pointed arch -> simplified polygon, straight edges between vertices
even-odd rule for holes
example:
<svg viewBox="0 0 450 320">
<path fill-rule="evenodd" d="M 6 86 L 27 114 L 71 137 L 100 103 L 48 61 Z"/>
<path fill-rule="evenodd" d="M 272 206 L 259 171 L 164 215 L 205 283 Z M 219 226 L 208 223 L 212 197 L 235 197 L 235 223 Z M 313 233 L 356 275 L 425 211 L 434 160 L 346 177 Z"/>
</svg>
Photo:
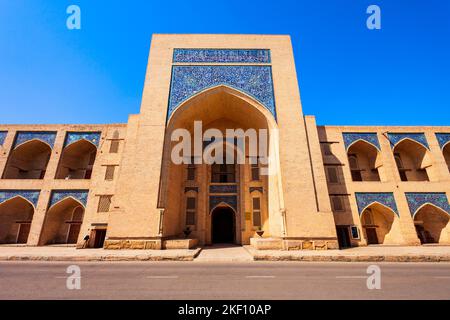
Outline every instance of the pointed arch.
<svg viewBox="0 0 450 320">
<path fill-rule="evenodd" d="M 52 148 L 49 143 L 40 139 L 34 138 L 17 145 L 10 153 L 3 175 L 3 179 L 43 179 L 45 174 L 50 157 L 52 152 Z"/>
<path fill-rule="evenodd" d="M 234 213 L 235 214 L 237 213 L 235 208 L 231 205 L 228 203 L 224 201 L 221 202 L 217 204 L 211 209 L 210 208 L 209 214 L 210 216 L 213 212 L 213 211 L 217 209 L 218 208 L 230 208 Z"/>
<path fill-rule="evenodd" d="M 431 154 L 427 146 L 409 137 L 405 137 L 398 141 L 393 148 L 393 152 L 398 170 L 402 181 L 430 181 L 430 176 L 434 176 L 434 172 L 432 166 L 433 163 Z"/>
<path fill-rule="evenodd" d="M 359 139 L 350 144 L 347 150 L 347 155 L 349 163 L 349 167 L 353 181 L 380 181 L 380 174 L 379 170 L 382 165 L 381 154 L 379 149 L 372 143 L 367 140 Z"/>
<path fill-rule="evenodd" d="M 419 238 L 422 244 L 433 243 L 450 244 L 450 213 L 438 206 L 430 202 L 426 202 L 419 207 L 413 214 L 413 218 L 418 238 Z"/>
<path fill-rule="evenodd" d="M 397 223 L 398 225 L 398 216 L 392 209 L 385 205 L 379 202 L 374 202 L 369 205 L 365 207 L 361 214 L 361 222 L 364 232 L 364 234 L 368 244 L 384 244 L 392 242 L 392 234 L 393 226 Z"/>
<path fill-rule="evenodd" d="M 29 233 L 35 210 L 34 204 L 28 199 L 20 195 L 17 195 L 0 203 L 0 244 L 27 244 Z"/>
<path fill-rule="evenodd" d="M 71 196 L 67 196 L 51 205 L 47 210 L 45 217 L 40 239 L 40 245 L 63 244 L 76 244 L 78 239 L 81 226 L 84 215 L 85 207 L 81 201 Z M 78 213 L 81 208 L 82 211 L 80 218 Z M 74 216 L 77 212 L 77 217 Z"/>
<path fill-rule="evenodd" d="M 72 142 L 65 147 L 62 152 L 56 173 L 55 179 L 91 179 L 92 171 L 98 150 L 96 145 L 92 142 L 83 138 Z"/>
</svg>

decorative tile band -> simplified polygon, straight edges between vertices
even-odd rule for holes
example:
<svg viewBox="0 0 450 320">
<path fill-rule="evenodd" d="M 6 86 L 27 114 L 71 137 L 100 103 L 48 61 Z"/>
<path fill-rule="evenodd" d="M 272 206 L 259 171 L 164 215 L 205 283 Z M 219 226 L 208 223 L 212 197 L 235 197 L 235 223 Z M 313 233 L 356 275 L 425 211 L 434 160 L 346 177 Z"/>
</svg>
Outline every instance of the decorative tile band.
<svg viewBox="0 0 450 320">
<path fill-rule="evenodd" d="M 273 86 L 271 66 L 174 66 L 172 70 L 172 76 L 168 112 L 169 117 L 178 106 L 191 97 L 206 89 L 222 85 L 228 86 L 237 90 L 241 91 L 257 100 L 265 107 L 276 117 L 276 113 Z"/>
<path fill-rule="evenodd" d="M 237 185 L 210 185 L 209 192 L 212 193 L 237 193 Z"/>
<path fill-rule="evenodd" d="M 36 139 L 42 141 L 46 143 L 52 148 L 53 148 L 56 136 L 56 132 L 30 132 L 32 131 L 27 132 L 21 131 L 23 132 L 17 132 L 14 143 L 14 148 L 28 141 Z"/>
<path fill-rule="evenodd" d="M 380 152 L 381 149 L 378 137 L 376 133 L 343 133 L 343 137 L 346 150 L 348 150 L 351 145 L 357 141 L 361 140 L 369 143 L 376 147 Z"/>
<path fill-rule="evenodd" d="M 173 60 L 174 63 L 270 63 L 271 61 L 270 50 L 266 49 L 174 49 Z"/>
<path fill-rule="evenodd" d="M 392 149 L 399 143 L 403 140 L 406 139 L 410 139 L 417 142 L 422 145 L 429 150 L 429 146 L 426 138 L 424 133 L 388 133 L 389 141 L 390 139 Z"/>
<path fill-rule="evenodd" d="M 450 133 L 436 133 L 436 136 L 439 144 L 442 150 L 450 141 Z"/>
<path fill-rule="evenodd" d="M 357 203 L 358 207 L 359 215 L 361 215 L 365 209 L 369 206 L 374 203 L 379 203 L 391 209 L 399 216 L 398 210 L 395 199 L 393 193 L 355 193 Z"/>
<path fill-rule="evenodd" d="M 210 212 L 218 205 L 221 203 L 226 203 L 236 211 L 237 211 L 237 196 L 225 195 L 221 196 L 210 196 L 209 203 L 209 208 Z"/>
<path fill-rule="evenodd" d="M 100 139 L 101 133 L 99 132 L 67 132 L 65 140 L 64 147 L 65 147 L 77 141 L 81 140 L 85 140 L 90 142 L 96 146 L 97 147 L 98 147 Z"/>
<path fill-rule="evenodd" d="M 88 194 L 88 190 L 54 190 L 51 195 L 49 208 L 50 207 L 57 203 L 66 198 L 71 197 L 77 200 L 84 206 L 86 206 L 87 202 Z"/>
<path fill-rule="evenodd" d="M 36 208 L 38 200 L 39 199 L 40 191 L 36 190 L 0 190 L 0 204 L 6 201 L 16 197 L 19 196 L 24 198 L 31 202 Z"/>
<path fill-rule="evenodd" d="M 3 145 L 7 135 L 7 131 L 0 131 L 0 146 L 2 146 Z"/>
<path fill-rule="evenodd" d="M 436 206 L 440 208 L 449 214 L 450 214 L 450 207 L 446 193 L 405 193 L 411 214 L 414 218 L 414 216 L 421 207 L 425 204 L 431 204 Z"/>
</svg>

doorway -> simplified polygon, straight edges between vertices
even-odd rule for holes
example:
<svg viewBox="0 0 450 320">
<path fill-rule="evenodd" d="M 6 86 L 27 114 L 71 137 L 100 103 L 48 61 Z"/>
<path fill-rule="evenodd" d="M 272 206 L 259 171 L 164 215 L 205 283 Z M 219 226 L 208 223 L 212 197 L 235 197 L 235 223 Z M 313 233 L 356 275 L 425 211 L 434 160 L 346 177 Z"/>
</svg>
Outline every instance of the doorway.
<svg viewBox="0 0 450 320">
<path fill-rule="evenodd" d="M 223 243 L 235 243 L 235 216 L 234 212 L 231 208 L 227 207 L 219 207 L 214 209 L 212 213 L 212 238 L 212 244 Z"/>
<path fill-rule="evenodd" d="M 365 228 L 365 229 L 367 237 L 367 242 L 369 245 L 372 244 L 379 244 L 378 238 L 376 230 L 376 228 L 372 227 L 369 227 Z"/>
<path fill-rule="evenodd" d="M 340 249 L 349 248 L 351 247 L 351 242 L 349 232 L 349 227 L 347 226 L 337 226 L 336 228 L 338 240 L 339 245 Z"/>
</svg>

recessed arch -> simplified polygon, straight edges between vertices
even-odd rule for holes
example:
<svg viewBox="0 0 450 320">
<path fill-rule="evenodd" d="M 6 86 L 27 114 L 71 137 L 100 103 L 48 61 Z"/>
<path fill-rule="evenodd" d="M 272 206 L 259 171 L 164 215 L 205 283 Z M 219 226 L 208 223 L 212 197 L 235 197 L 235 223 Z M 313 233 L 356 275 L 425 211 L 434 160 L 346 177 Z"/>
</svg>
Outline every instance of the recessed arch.
<svg viewBox="0 0 450 320">
<path fill-rule="evenodd" d="M 442 150 L 445 161 L 449 170 L 450 173 L 450 141 L 443 146 Z"/>
<path fill-rule="evenodd" d="M 403 138 L 394 146 L 393 151 L 396 164 L 402 181 L 430 181 L 430 176 L 434 176 L 434 172 L 432 166 L 432 161 L 430 152 L 428 148 L 415 140 L 408 138 Z"/>
<path fill-rule="evenodd" d="M 56 179 L 90 179 L 97 152 L 97 146 L 87 139 L 80 139 L 69 144 L 63 149 L 56 174 Z"/>
<path fill-rule="evenodd" d="M 63 244 L 76 244 L 78 239 L 81 226 L 84 216 L 85 209 L 83 204 L 78 200 L 73 197 L 68 196 L 50 206 L 47 211 L 44 222 L 40 239 L 40 245 Z"/>
<path fill-rule="evenodd" d="M 44 179 L 45 174 L 52 150 L 51 146 L 46 142 L 39 139 L 31 139 L 15 147 L 10 153 L 3 175 L 3 179 Z"/>
<path fill-rule="evenodd" d="M 373 144 L 367 141 L 362 139 L 358 139 L 349 145 L 347 151 L 347 155 L 349 163 L 349 166 L 353 182 L 354 181 L 380 181 L 380 169 L 382 165 L 381 155 L 379 149 Z"/>
<path fill-rule="evenodd" d="M 431 203 L 427 202 L 420 206 L 413 215 L 413 218 L 417 234 L 422 244 L 433 243 L 450 244 L 450 214 L 441 208 Z"/>
<path fill-rule="evenodd" d="M 236 210 L 233 206 L 226 202 L 223 201 L 221 202 L 216 205 L 211 209 L 210 208 L 209 215 L 211 215 L 214 210 L 218 208 L 230 208 L 236 215 Z"/>
<path fill-rule="evenodd" d="M 19 195 L 18 195 L 0 203 L 0 244 L 25 244 L 27 243 L 31 225 L 35 209 L 33 204 L 27 199 Z"/>
<path fill-rule="evenodd" d="M 211 210 L 219 201 L 219 197 L 234 197 L 233 204 L 237 227 L 236 240 L 239 244 L 243 236 L 241 232 L 241 207 L 235 190 L 244 190 L 248 193 L 248 188 L 241 185 L 249 174 L 251 169 L 248 160 L 243 164 L 235 164 L 235 180 L 231 182 L 222 181 L 212 182 L 212 166 L 204 162 L 191 165 L 174 163 L 171 159 L 171 153 L 173 149 L 181 141 L 171 141 L 172 133 L 179 128 L 187 131 L 192 139 L 198 139 L 198 123 L 194 125 L 195 121 L 201 121 L 200 141 L 201 145 L 201 154 L 203 159 L 203 150 L 206 146 L 203 142 L 203 134 L 210 129 L 219 130 L 223 137 L 224 153 L 231 149 L 226 147 L 231 146 L 236 150 L 234 139 L 227 139 L 226 129 L 242 129 L 246 135 L 248 129 L 255 129 L 258 134 L 262 128 L 267 131 L 268 139 L 268 148 L 269 158 L 273 156 L 273 160 L 269 160 L 269 170 L 273 168 L 272 175 L 261 175 L 261 180 L 252 184 L 263 187 L 264 193 L 261 201 L 266 203 L 268 196 L 275 200 L 271 203 L 270 211 L 278 212 L 282 206 L 281 177 L 279 165 L 277 123 L 273 114 L 256 100 L 240 91 L 225 85 L 219 85 L 201 91 L 184 102 L 167 115 L 162 165 L 158 204 L 159 208 L 165 208 L 163 222 L 163 235 L 168 237 L 182 234 L 183 228 L 184 205 L 186 201 L 185 188 L 199 187 L 199 190 L 215 190 L 208 196 L 198 196 L 199 206 L 198 217 L 200 222 L 205 224 L 207 229 L 202 241 L 206 244 L 210 243 Z M 246 136 L 245 160 L 248 158 L 248 136 Z M 194 143 L 192 142 L 190 156 L 194 156 Z M 262 159 L 261 170 L 267 168 Z M 263 204 L 264 210 L 269 210 L 269 205 Z M 183 152 L 179 152 L 185 158 L 189 157 Z M 197 234 L 198 230 L 192 230 L 193 234 Z M 283 219 L 277 216 L 273 219 Z M 264 216 L 269 216 L 265 211 Z M 282 222 L 276 222 L 281 226 Z"/>
<path fill-rule="evenodd" d="M 368 244 L 386 244 L 392 242 L 392 230 L 395 223 L 398 219 L 397 214 L 390 208 L 385 205 L 378 202 L 374 202 L 363 209 L 360 217 L 362 225 L 364 231 L 364 235 Z"/>
</svg>

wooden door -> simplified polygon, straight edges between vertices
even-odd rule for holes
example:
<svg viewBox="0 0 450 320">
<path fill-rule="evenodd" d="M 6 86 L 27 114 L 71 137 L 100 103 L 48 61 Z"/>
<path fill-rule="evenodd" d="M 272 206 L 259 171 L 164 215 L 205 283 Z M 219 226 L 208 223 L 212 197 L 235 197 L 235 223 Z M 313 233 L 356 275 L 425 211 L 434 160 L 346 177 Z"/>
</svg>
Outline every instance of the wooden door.
<svg viewBox="0 0 450 320">
<path fill-rule="evenodd" d="M 367 240 L 368 244 L 379 244 L 377 235 L 376 230 L 376 228 L 366 228 L 366 230 Z"/>
</svg>

